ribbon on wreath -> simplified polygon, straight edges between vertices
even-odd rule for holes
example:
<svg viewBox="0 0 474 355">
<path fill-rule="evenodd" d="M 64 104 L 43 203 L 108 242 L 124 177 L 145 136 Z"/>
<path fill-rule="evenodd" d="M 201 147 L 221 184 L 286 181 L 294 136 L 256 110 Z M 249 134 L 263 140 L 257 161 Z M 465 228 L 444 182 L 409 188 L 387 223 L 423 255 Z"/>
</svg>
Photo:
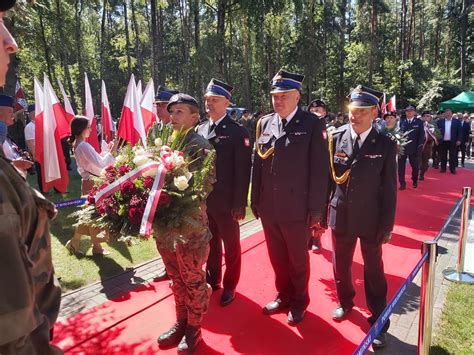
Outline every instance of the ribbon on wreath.
<svg viewBox="0 0 474 355">
<path fill-rule="evenodd" d="M 140 234 L 146 237 L 150 235 L 152 223 L 154 216 L 165 180 L 165 176 L 168 170 L 162 163 L 154 162 L 148 162 L 126 174 L 95 194 L 95 205 L 98 206 L 103 200 L 121 189 L 123 184 L 128 181 L 132 182 L 150 170 L 157 169 L 155 179 L 148 197 L 147 202 L 142 219 L 140 229 Z"/>
</svg>

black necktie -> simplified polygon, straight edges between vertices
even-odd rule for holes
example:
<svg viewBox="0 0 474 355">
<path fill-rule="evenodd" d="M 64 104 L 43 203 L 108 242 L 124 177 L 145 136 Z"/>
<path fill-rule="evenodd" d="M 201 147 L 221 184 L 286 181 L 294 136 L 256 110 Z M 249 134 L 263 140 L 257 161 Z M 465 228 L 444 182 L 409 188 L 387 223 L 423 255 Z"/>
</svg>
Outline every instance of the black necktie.
<svg viewBox="0 0 474 355">
<path fill-rule="evenodd" d="M 360 150 L 360 137 L 358 134 L 357 137 L 354 143 L 353 150 L 354 157 L 355 156 L 357 156 Z"/>
<path fill-rule="evenodd" d="M 282 131 L 285 131 L 286 126 L 288 122 L 287 121 L 286 119 L 281 119 L 282 125 Z"/>
<path fill-rule="evenodd" d="M 209 133 L 211 133 L 215 130 L 216 126 L 215 122 L 214 124 L 213 122 L 210 126 Z"/>
</svg>

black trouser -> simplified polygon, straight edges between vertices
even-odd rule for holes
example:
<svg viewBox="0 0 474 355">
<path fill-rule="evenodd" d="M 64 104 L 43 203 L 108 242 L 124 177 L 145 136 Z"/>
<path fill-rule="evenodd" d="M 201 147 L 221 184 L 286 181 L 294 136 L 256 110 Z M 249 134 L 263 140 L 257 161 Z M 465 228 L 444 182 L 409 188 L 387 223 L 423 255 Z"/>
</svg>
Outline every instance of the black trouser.
<svg viewBox="0 0 474 355">
<path fill-rule="evenodd" d="M 434 168 L 438 168 L 439 166 L 439 144 L 434 144 L 432 150 L 432 157 L 433 161 L 432 166 Z"/>
<path fill-rule="evenodd" d="M 461 154 L 461 165 L 464 166 L 465 159 L 466 155 L 467 147 L 467 143 L 463 142 L 462 142 L 459 148 L 460 148 Z M 469 155 L 468 156 L 469 158 Z"/>
<path fill-rule="evenodd" d="M 275 273 L 275 283 L 279 298 L 285 303 L 289 303 L 292 310 L 305 310 L 309 304 L 309 296 L 308 287 L 310 272 L 309 256 L 308 251 L 309 233 L 309 229 L 306 221 L 285 222 L 281 222 L 270 217 L 261 216 L 262 223 L 269 255 L 270 260 Z"/>
<path fill-rule="evenodd" d="M 210 250 L 206 266 L 207 282 L 213 287 L 220 285 L 222 278 L 222 243 L 224 243 L 225 257 L 225 262 L 226 268 L 223 281 L 223 287 L 227 290 L 235 290 L 240 278 L 241 266 L 241 256 L 240 233 L 239 223 L 233 219 L 230 211 L 220 212 L 208 211 L 209 225 L 212 234 L 212 238 L 210 242 Z"/>
<path fill-rule="evenodd" d="M 441 165 L 441 170 L 446 170 L 448 158 L 448 152 L 449 154 L 449 163 L 450 171 L 453 172 L 455 171 L 457 163 L 457 147 L 455 143 L 456 142 L 446 141 L 442 141 L 439 146 L 439 153 Z"/>
<path fill-rule="evenodd" d="M 41 166 L 39 162 L 35 161 L 34 164 L 34 166 L 36 173 L 38 188 L 39 191 L 44 192 L 42 184 L 42 171 Z"/>
<path fill-rule="evenodd" d="M 63 150 L 63 154 L 65 159 L 67 169 L 70 170 L 71 168 L 70 164 L 71 165 L 70 146 L 68 140 L 68 138 L 63 138 L 61 141 L 61 145 Z"/>
<path fill-rule="evenodd" d="M 434 143 L 426 143 L 424 147 L 421 156 L 420 175 L 420 176 L 424 176 L 425 172 L 428 170 L 429 164 L 429 160 L 432 154 L 432 150 L 434 145 Z"/>
<path fill-rule="evenodd" d="M 383 311 L 386 305 L 387 289 L 387 284 L 382 257 L 382 244 L 375 241 L 375 235 L 370 237 L 360 237 L 361 250 L 364 263 L 364 286 L 367 305 L 372 315 L 368 320 L 372 325 Z M 345 308 L 350 308 L 354 306 L 353 300 L 355 295 L 352 279 L 352 274 L 351 270 L 355 248 L 357 243 L 357 236 L 340 234 L 332 230 L 333 254 L 333 269 L 339 303 Z M 383 327 L 382 332 L 386 332 L 389 327 L 389 320 Z"/>
<path fill-rule="evenodd" d="M 405 176 L 405 172 L 407 157 L 408 159 L 412 169 L 412 180 L 415 184 L 418 180 L 419 169 L 420 159 L 420 155 L 416 153 L 414 154 L 404 155 L 400 155 L 398 159 L 398 169 L 399 181 L 402 186 L 406 185 Z"/>
</svg>

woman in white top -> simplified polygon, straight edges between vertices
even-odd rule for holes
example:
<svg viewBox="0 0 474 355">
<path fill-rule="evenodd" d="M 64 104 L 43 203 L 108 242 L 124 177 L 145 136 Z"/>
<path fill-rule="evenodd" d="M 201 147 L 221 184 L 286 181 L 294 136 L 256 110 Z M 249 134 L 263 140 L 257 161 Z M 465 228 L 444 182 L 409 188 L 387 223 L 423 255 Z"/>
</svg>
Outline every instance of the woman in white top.
<svg viewBox="0 0 474 355">
<path fill-rule="evenodd" d="M 81 116 L 76 116 L 71 122 L 71 136 L 70 143 L 72 144 L 77 165 L 78 172 L 82 178 L 82 186 L 81 184 L 82 195 L 88 195 L 93 186 L 92 176 L 100 176 L 102 170 L 108 166 L 113 165 L 115 161 L 113 155 L 108 151 L 103 151 L 99 155 L 95 150 L 86 140 L 89 136 L 91 131 L 89 124 L 89 120 L 85 117 Z M 92 251 L 94 255 L 102 255 L 110 253 L 101 247 L 100 242 L 105 240 L 96 236 L 100 233 L 107 233 L 98 229 L 84 225 L 80 225 L 76 229 L 74 236 L 65 246 L 72 252 L 78 254 L 84 254 L 80 249 L 80 239 L 83 234 L 87 234 L 91 236 L 93 247 Z"/>
</svg>

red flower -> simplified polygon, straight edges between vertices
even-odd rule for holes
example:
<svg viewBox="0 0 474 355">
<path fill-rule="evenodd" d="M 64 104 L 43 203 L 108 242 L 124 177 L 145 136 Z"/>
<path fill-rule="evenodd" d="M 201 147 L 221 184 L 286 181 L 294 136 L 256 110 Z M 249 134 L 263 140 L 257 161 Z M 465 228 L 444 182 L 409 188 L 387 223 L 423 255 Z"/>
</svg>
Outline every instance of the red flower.
<svg viewBox="0 0 474 355">
<path fill-rule="evenodd" d="M 93 194 L 91 191 L 87 197 L 87 203 L 91 205 L 95 204 L 95 191 Z"/>
<path fill-rule="evenodd" d="M 109 166 L 105 168 L 106 173 L 105 176 L 105 177 L 108 182 L 112 182 L 115 181 L 117 175 L 117 171 L 114 166 Z"/>
<path fill-rule="evenodd" d="M 127 181 L 121 186 L 121 190 L 124 195 L 132 195 L 136 192 L 136 188 L 134 184 L 132 182 L 128 181 Z"/>
<path fill-rule="evenodd" d="M 122 165 L 124 166 L 120 166 L 118 170 L 119 175 L 122 176 L 126 174 L 130 171 L 130 167 L 127 165 Z"/>
<path fill-rule="evenodd" d="M 99 190 L 99 191 L 104 189 L 110 185 L 104 183 L 104 184 L 101 185 L 98 190 Z"/>
<path fill-rule="evenodd" d="M 149 176 L 148 176 L 146 177 L 145 177 L 143 181 L 143 185 L 145 189 L 151 189 L 152 186 L 154 182 L 154 178 L 153 178 Z"/>
<path fill-rule="evenodd" d="M 140 224 L 144 213 L 144 209 L 141 208 L 131 207 L 128 213 L 128 218 L 130 223 L 135 225 L 139 225 Z"/>
<path fill-rule="evenodd" d="M 129 203 L 130 207 L 138 207 L 142 205 L 143 201 L 141 198 L 136 195 L 133 195 L 131 198 Z"/>
<path fill-rule="evenodd" d="M 163 191 L 162 191 L 159 198 L 158 204 L 161 205 L 168 206 L 172 201 L 172 197 L 171 199 L 170 195 Z"/>
</svg>

